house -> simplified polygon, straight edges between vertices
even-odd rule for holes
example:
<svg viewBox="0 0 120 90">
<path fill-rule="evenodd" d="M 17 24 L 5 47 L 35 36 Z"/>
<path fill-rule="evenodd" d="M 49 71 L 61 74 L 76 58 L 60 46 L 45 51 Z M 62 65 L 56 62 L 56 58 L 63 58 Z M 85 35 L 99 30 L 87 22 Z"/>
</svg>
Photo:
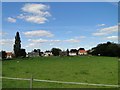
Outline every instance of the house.
<svg viewBox="0 0 120 90">
<path fill-rule="evenodd" d="M 29 52 L 28 51 L 27 57 L 36 57 L 41 56 L 41 54 L 40 49 L 34 49 L 33 51 Z"/>
<path fill-rule="evenodd" d="M 13 58 L 13 53 L 11 52 L 6 52 L 6 56 L 7 54 L 6 58 L 9 59 Z"/>
<path fill-rule="evenodd" d="M 33 57 L 40 56 L 38 52 L 35 52 L 31 51 L 33 52 L 28 52 L 28 57 Z"/>
<path fill-rule="evenodd" d="M 44 54 L 44 56 L 52 56 L 53 55 L 51 51 L 45 51 Z"/>
<path fill-rule="evenodd" d="M 79 48 L 78 51 L 78 55 L 87 55 L 87 50 L 86 52 L 84 48 Z"/>
<path fill-rule="evenodd" d="M 60 56 L 68 56 L 66 51 L 62 51 L 58 53 L 60 53 Z"/>
<path fill-rule="evenodd" d="M 40 55 L 43 56 L 44 56 L 44 52 L 40 52 Z"/>
<path fill-rule="evenodd" d="M 78 55 L 87 55 L 87 51 L 83 50 L 79 50 L 78 53 Z"/>
<path fill-rule="evenodd" d="M 78 55 L 78 50 L 75 49 L 71 49 L 69 53 L 69 56 L 74 56 Z"/>
</svg>

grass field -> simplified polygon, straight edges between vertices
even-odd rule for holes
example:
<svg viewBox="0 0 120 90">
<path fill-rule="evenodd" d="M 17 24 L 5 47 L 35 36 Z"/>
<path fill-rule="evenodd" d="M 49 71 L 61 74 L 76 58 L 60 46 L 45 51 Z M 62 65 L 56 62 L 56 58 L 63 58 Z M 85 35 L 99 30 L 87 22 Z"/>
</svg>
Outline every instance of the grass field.
<svg viewBox="0 0 120 90">
<path fill-rule="evenodd" d="M 105 84 L 110 84 L 117 85 L 118 83 L 118 59 L 114 57 L 106 57 L 88 56 L 76 56 L 74 57 L 37 57 L 31 58 L 19 59 L 13 60 L 3 61 L 3 71 L 2 73 L 3 77 L 9 77 L 26 78 L 30 78 L 31 76 L 31 75 L 36 79 L 53 80 L 57 81 L 76 82 L 88 83 Z M 103 87 L 95 86 L 77 85 L 61 84 L 42 82 L 33 82 L 33 87 L 36 88 L 98 88 L 105 88 Z M 11 80 L 3 79 L 3 88 L 29 88 L 29 81 L 23 81 Z"/>
</svg>

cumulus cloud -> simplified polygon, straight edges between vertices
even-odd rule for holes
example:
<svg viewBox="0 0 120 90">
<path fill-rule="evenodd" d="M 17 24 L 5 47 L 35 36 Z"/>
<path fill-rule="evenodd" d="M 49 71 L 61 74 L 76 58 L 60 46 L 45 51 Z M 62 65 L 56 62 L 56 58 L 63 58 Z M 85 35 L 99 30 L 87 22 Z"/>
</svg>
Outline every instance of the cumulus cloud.
<svg viewBox="0 0 120 90">
<path fill-rule="evenodd" d="M 23 32 L 24 35 L 28 37 L 36 36 L 43 37 L 43 36 L 48 37 L 53 37 L 54 36 L 50 31 L 42 30 L 37 30 L 35 31 L 31 31 Z"/>
<path fill-rule="evenodd" d="M 0 39 L 0 44 L 3 45 L 10 45 L 14 43 L 14 39 Z"/>
<path fill-rule="evenodd" d="M 67 42 L 72 43 L 76 43 L 80 42 L 80 40 L 74 39 L 61 40 L 52 40 L 40 39 L 29 39 L 28 41 L 32 42 L 33 43 L 58 43 L 63 42 L 61 43 Z"/>
<path fill-rule="evenodd" d="M 44 43 L 48 42 L 48 40 L 42 39 L 29 39 L 28 41 L 32 42 L 33 43 Z"/>
<path fill-rule="evenodd" d="M 99 27 L 104 26 L 106 25 L 104 24 L 98 24 L 97 26 Z"/>
<path fill-rule="evenodd" d="M 118 40 L 118 36 L 109 36 L 105 38 L 108 40 Z"/>
<path fill-rule="evenodd" d="M 47 11 L 50 7 L 48 5 L 40 4 L 32 4 L 28 3 L 23 6 L 25 7 L 22 7 L 22 11 L 30 13 L 41 16 L 50 16 L 50 13 Z"/>
<path fill-rule="evenodd" d="M 94 36 L 101 36 L 111 34 L 117 32 L 118 32 L 118 26 L 116 25 L 114 26 L 113 26 L 101 29 L 97 32 L 93 33 Z"/>
<path fill-rule="evenodd" d="M 16 21 L 16 19 L 11 17 L 8 17 L 7 20 L 8 22 L 15 23 Z"/>
<path fill-rule="evenodd" d="M 50 7 L 48 5 L 42 4 L 32 4 L 34 3 L 30 4 L 32 3 L 28 3 L 24 5 L 21 9 L 24 13 L 17 16 L 18 19 L 22 19 L 28 22 L 39 24 L 43 24 L 47 22 L 48 21 L 48 17 L 52 16 L 51 15 L 49 11 L 48 11 Z"/>
<path fill-rule="evenodd" d="M 42 24 L 46 22 L 48 20 L 44 17 L 34 16 L 25 16 L 25 18 L 24 19 L 29 22 L 33 23 Z"/>
<path fill-rule="evenodd" d="M 40 39 L 29 39 L 28 41 L 32 42 L 33 43 L 52 43 L 59 42 L 63 42 L 60 40 L 52 40 Z"/>
</svg>

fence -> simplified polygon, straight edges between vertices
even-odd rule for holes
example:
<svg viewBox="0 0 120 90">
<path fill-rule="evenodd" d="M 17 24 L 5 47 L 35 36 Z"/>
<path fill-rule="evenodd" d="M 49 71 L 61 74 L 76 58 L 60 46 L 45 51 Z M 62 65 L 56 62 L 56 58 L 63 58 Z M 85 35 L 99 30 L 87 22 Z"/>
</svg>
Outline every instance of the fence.
<svg viewBox="0 0 120 90">
<path fill-rule="evenodd" d="M 17 80 L 21 80 L 30 81 L 30 88 L 32 88 L 32 85 L 33 81 L 38 82 L 42 82 L 51 83 L 55 83 L 68 84 L 81 85 L 95 86 L 99 86 L 110 87 L 114 87 L 119 88 L 120 86 L 118 85 L 102 84 L 98 84 L 88 83 L 74 82 L 70 82 L 58 81 L 47 80 L 33 79 L 32 75 L 30 79 L 24 78 L 20 78 L 6 77 L 0 77 L 0 78 L 5 79 Z"/>
</svg>

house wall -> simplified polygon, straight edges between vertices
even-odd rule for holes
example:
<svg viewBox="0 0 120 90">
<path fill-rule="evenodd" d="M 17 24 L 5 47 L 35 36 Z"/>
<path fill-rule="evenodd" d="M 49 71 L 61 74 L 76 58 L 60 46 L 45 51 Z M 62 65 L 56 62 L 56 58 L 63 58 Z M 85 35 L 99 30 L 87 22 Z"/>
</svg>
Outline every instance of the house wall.
<svg viewBox="0 0 120 90">
<path fill-rule="evenodd" d="M 54 55 L 50 52 L 46 52 L 48 53 L 44 53 L 44 56 L 50 56 Z"/>
<path fill-rule="evenodd" d="M 87 52 L 78 52 L 78 55 L 87 55 Z"/>
<path fill-rule="evenodd" d="M 70 56 L 76 56 L 78 54 L 74 53 L 69 53 Z"/>
</svg>

